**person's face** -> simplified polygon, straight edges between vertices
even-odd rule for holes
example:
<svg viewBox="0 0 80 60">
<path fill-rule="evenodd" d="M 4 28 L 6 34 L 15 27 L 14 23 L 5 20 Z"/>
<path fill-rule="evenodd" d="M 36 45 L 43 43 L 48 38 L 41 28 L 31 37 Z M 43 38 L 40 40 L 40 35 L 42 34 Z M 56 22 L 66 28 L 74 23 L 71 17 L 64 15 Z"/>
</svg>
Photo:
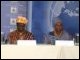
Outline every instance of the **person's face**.
<svg viewBox="0 0 80 60">
<path fill-rule="evenodd" d="M 57 22 L 55 25 L 55 29 L 57 32 L 61 32 L 63 29 L 62 23 L 61 22 Z"/>
<path fill-rule="evenodd" d="M 21 31 L 25 30 L 25 24 L 19 23 L 17 23 L 17 28 L 20 32 Z"/>
</svg>

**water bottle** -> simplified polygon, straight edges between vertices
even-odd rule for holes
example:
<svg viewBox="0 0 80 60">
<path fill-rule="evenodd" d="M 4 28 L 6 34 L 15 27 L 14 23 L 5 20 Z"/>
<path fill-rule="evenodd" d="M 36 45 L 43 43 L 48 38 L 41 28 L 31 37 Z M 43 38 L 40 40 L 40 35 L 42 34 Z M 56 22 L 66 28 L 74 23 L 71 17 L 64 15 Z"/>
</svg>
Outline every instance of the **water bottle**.
<svg viewBox="0 0 80 60">
<path fill-rule="evenodd" d="M 76 33 L 74 39 L 73 37 L 74 43 L 74 45 L 79 46 L 79 35 L 80 34 Z"/>
<path fill-rule="evenodd" d="M 51 43 L 51 45 L 55 45 L 55 40 L 56 40 L 55 36 L 49 35 Z"/>
<path fill-rule="evenodd" d="M 1 33 L 1 44 L 5 44 L 4 37 L 4 33 L 2 31 Z"/>
</svg>

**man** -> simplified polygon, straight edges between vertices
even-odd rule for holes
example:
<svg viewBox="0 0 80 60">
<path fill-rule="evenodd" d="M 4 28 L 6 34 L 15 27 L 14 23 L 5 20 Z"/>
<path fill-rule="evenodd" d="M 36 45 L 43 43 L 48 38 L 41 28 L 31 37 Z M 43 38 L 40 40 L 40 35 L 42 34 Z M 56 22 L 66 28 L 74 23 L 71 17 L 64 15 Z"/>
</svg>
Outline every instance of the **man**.
<svg viewBox="0 0 80 60">
<path fill-rule="evenodd" d="M 17 40 L 33 40 L 34 38 L 32 34 L 32 33 L 29 32 L 25 30 L 25 27 L 28 22 L 28 21 L 25 17 L 19 16 L 16 20 L 17 24 L 16 22 L 17 26 L 17 29 L 14 31 L 10 33 L 9 34 L 7 40 L 8 40 L 10 44 L 16 44 L 17 42 Z"/>
<path fill-rule="evenodd" d="M 71 40 L 72 38 L 71 37 L 63 28 L 62 22 L 61 22 L 59 18 L 58 20 L 56 20 L 54 27 L 54 31 L 50 32 L 48 36 L 47 36 L 49 40 L 46 40 L 46 43 L 51 43 L 52 38 L 53 39 L 58 40 Z M 46 39 L 47 39 L 47 38 L 46 37 Z"/>
</svg>

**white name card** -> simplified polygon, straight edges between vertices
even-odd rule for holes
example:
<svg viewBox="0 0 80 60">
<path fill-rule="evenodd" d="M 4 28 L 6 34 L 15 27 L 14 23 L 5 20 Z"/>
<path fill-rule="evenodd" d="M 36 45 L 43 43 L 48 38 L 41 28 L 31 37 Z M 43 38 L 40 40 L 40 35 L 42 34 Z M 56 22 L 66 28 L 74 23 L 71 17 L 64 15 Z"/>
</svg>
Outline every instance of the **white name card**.
<svg viewBox="0 0 80 60">
<path fill-rule="evenodd" d="M 60 46 L 74 46 L 74 41 L 72 40 L 55 40 L 55 45 Z"/>
<path fill-rule="evenodd" d="M 36 40 L 18 40 L 17 43 L 19 45 L 36 45 Z"/>
</svg>

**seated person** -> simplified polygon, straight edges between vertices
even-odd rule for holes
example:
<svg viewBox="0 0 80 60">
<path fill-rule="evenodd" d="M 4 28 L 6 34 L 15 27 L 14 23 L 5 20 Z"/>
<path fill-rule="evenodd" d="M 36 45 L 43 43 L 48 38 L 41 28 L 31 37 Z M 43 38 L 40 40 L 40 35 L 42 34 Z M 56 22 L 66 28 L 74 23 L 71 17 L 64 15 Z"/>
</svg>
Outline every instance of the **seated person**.
<svg viewBox="0 0 80 60">
<path fill-rule="evenodd" d="M 28 21 L 25 17 L 19 16 L 16 20 L 17 24 L 16 22 L 17 28 L 15 31 L 9 33 L 7 39 L 8 40 L 10 44 L 16 44 L 17 42 L 17 40 L 33 40 L 34 38 L 32 34 L 32 33 L 29 32 L 25 30 L 25 27 L 28 22 Z"/>
<path fill-rule="evenodd" d="M 56 21 L 54 27 L 54 31 L 53 31 L 48 34 L 49 36 L 48 35 L 49 39 L 50 40 L 46 39 L 45 42 L 47 43 L 51 43 L 50 39 L 53 39 L 49 37 L 52 36 L 54 36 L 56 40 L 72 40 L 71 34 L 70 36 L 69 33 L 64 30 L 63 27 L 62 23 L 59 19 L 57 20 Z M 47 42 L 47 40 L 48 40 L 48 41 Z"/>
</svg>

